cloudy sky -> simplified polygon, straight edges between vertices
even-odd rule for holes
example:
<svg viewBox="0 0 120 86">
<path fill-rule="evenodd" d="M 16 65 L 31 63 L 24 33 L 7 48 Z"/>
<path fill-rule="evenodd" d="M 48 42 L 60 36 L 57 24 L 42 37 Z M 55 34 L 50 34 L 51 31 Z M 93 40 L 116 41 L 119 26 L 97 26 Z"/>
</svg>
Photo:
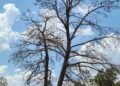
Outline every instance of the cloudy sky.
<svg viewBox="0 0 120 86">
<path fill-rule="evenodd" d="M 23 32 L 24 31 L 26 26 L 25 27 L 25 22 L 20 19 L 21 14 L 27 10 L 28 8 L 33 9 L 34 9 L 33 2 L 33 0 L 1 0 L 0 5 L 0 76 L 5 76 L 8 81 L 9 86 L 23 86 L 23 80 L 22 82 L 23 77 L 22 76 L 24 72 L 25 71 L 21 72 L 20 73 L 21 69 L 17 68 L 18 67 L 8 62 L 10 56 L 13 51 L 11 48 L 14 42 L 19 38 L 19 34 Z M 100 22 L 103 23 L 105 25 L 113 27 L 115 27 L 117 31 L 120 31 L 120 10 L 116 10 L 111 13 L 108 18 L 104 19 L 103 18 L 104 22 Z M 111 53 L 109 52 L 111 56 L 113 56 L 115 57 L 114 60 L 112 61 L 117 62 L 115 59 L 119 59 L 120 52 L 119 45 L 118 48 L 114 49 L 112 49 Z M 89 26 L 88 28 L 87 26 L 86 30 L 81 31 L 80 33 L 83 35 L 92 35 L 94 34 Z M 112 46 L 114 43 L 111 41 L 110 41 Z M 78 10 L 84 11 L 81 8 Z"/>
</svg>

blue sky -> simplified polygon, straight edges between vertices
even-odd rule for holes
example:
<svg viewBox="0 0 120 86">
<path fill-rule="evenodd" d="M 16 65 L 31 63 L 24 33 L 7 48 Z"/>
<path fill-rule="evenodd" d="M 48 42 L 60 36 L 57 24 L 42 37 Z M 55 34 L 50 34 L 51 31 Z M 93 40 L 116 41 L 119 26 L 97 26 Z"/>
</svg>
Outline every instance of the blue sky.
<svg viewBox="0 0 120 86">
<path fill-rule="evenodd" d="M 16 68 L 18 67 L 8 62 L 10 56 L 13 51 L 13 49 L 8 48 L 11 47 L 12 43 L 14 42 L 11 42 L 16 40 L 16 37 L 15 39 L 14 37 L 15 40 L 11 39 L 13 40 L 9 40 L 5 42 L 4 41 L 5 40 L 7 39 L 3 38 L 3 35 L 1 38 L 0 36 L 0 40 L 4 40 L 2 41 L 0 41 L 0 43 L 5 44 L 9 45 L 8 46 L 8 47 L 4 49 L 3 50 L 1 49 L 5 47 L 1 46 L 3 47 L 0 46 L 0 50 L 1 48 L 0 53 L 0 76 L 5 76 L 9 79 L 7 80 L 13 79 L 20 80 L 18 79 L 22 77 L 18 75 L 17 72 L 18 71 L 20 70 Z M 5 13 L 5 9 L 2 7 L 4 6 L 11 3 L 12 4 L 16 5 L 15 6 L 13 6 L 16 10 L 16 7 L 19 11 L 19 13 L 22 13 L 24 12 L 29 8 L 33 10 L 36 8 L 33 5 L 33 0 L 1 0 L 0 5 L 0 16 Z M 112 11 L 108 17 L 109 18 L 104 19 L 103 18 L 101 23 L 104 25 L 108 26 L 115 27 L 116 30 L 119 31 L 120 31 L 120 9 L 118 10 Z M 16 22 L 16 19 L 12 25 L 10 23 L 10 29 L 11 33 L 14 33 L 15 33 L 15 36 L 17 36 L 16 34 L 24 31 L 26 26 L 25 27 L 25 23 L 24 21 L 19 19 L 19 14 L 17 16 L 18 18 Z M 15 82 L 11 82 L 9 86 L 19 86 L 23 86 L 21 82 L 17 81 L 16 80 L 17 84 L 20 83 L 18 84 L 20 85 L 16 85 L 16 83 Z M 6 34 L 10 34 L 10 33 L 6 33 L 5 35 L 4 33 L 4 35 L 5 38 Z M 5 26 L 0 26 L 0 28 L 3 27 Z M 2 19 L 0 19 L 1 20 L 0 22 L 2 22 Z M 1 30 L 0 34 L 2 32 Z M 5 32 L 4 29 L 3 31 Z M 8 7 L 7 9 L 9 9 Z M 11 22 L 10 20 L 9 22 Z"/>
<path fill-rule="evenodd" d="M 1 64 L 0 68 L 1 72 L 0 71 L 0 76 L 4 76 L 7 77 L 10 82 L 9 81 L 9 86 L 23 86 L 22 81 L 20 82 L 19 80 L 23 77 L 20 77 L 20 75 L 16 73 L 16 70 L 18 68 L 14 65 L 8 62 L 10 56 L 12 52 L 12 50 L 10 49 L 4 49 L 6 50 L 2 50 L 0 53 L 0 66 Z M 5 13 L 5 9 L 2 7 L 5 6 L 7 4 L 12 3 L 10 4 L 15 4 L 16 6 L 16 8 L 18 8 L 20 12 L 21 13 L 25 12 L 28 8 L 30 8 L 33 3 L 32 0 L 1 0 L 0 5 L 0 13 L 3 13 L 1 14 Z M 24 31 L 25 27 L 25 22 L 24 24 L 22 20 L 18 19 L 12 26 L 11 24 L 11 29 L 14 33 L 14 31 L 19 32 L 20 32 Z M 7 36 L 5 35 L 10 33 L 7 33 L 3 36 Z M 0 40 L 3 39 L 5 38 L 1 38 Z M 11 42 L 8 43 L 11 44 Z M 12 82 L 10 81 L 11 79 L 12 81 Z M 14 82 L 13 80 L 14 78 Z M 17 85 L 18 84 L 20 85 Z"/>
<path fill-rule="evenodd" d="M 20 1 L 16 0 L 1 0 L 0 7 L 0 13 L 4 13 L 5 10 L 4 10 L 3 6 L 6 4 L 11 3 L 15 4 L 18 9 L 19 9 L 21 13 L 24 12 L 25 12 L 25 10 L 29 8 L 29 2 L 31 1 L 23 0 L 18 0 Z M 17 21 L 11 26 L 13 31 L 23 32 L 21 31 L 23 31 L 25 27 L 24 28 L 25 24 L 23 24 L 21 20 L 19 20 Z M 0 55 L 1 59 L 0 64 L 8 64 L 8 62 L 7 61 L 9 56 L 11 52 L 11 50 L 5 50 L 7 51 L 0 52 Z M 21 27 L 20 28 L 20 26 L 21 26 Z"/>
<path fill-rule="evenodd" d="M 102 21 L 103 25 L 107 25 L 108 26 L 113 27 L 118 31 L 120 31 L 120 18 L 119 20 L 120 16 L 120 9 L 116 10 L 113 10 L 109 15 L 107 18 L 103 19 L 103 23 Z M 120 4 L 119 3 L 119 5 L 120 5 Z"/>
</svg>

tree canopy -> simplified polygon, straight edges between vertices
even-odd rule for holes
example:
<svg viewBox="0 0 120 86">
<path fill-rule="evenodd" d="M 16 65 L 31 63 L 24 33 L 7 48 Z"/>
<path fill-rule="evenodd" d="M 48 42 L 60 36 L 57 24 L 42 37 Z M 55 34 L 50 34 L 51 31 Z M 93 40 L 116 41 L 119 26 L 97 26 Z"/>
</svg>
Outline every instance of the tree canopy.
<svg viewBox="0 0 120 86">
<path fill-rule="evenodd" d="M 108 68 L 110 69 L 106 69 L 105 72 L 103 69 L 99 72 L 98 73 L 94 78 L 95 79 L 90 79 L 90 80 L 92 84 L 92 86 L 120 86 L 120 83 L 117 71 L 115 69 L 111 68 Z"/>
<path fill-rule="evenodd" d="M 89 78 L 91 74 L 91 70 L 98 71 L 99 71 L 101 67 L 104 68 L 112 66 L 116 66 L 115 65 L 108 61 L 105 55 L 99 51 L 101 47 L 104 48 L 108 47 L 109 44 L 106 41 L 107 38 L 119 40 L 118 32 L 115 32 L 113 28 L 108 27 L 104 26 L 99 23 L 100 17 L 106 17 L 113 9 L 117 9 L 118 8 L 117 4 L 120 0 L 35 0 L 35 5 L 38 6 L 38 14 L 37 12 L 34 14 L 29 10 L 23 15 L 23 19 L 28 22 L 28 26 L 27 30 L 23 33 L 22 39 L 20 39 L 20 43 L 17 45 L 17 49 L 15 51 L 12 55 L 12 61 L 20 67 L 32 73 L 27 76 L 26 84 L 30 84 L 35 81 L 38 84 L 40 84 L 44 86 L 51 86 L 53 85 L 62 86 L 64 85 L 69 86 L 69 83 L 73 83 L 75 82 L 83 84 L 88 81 L 88 76 Z M 84 30 L 87 28 L 95 33 L 95 35 L 94 36 L 90 36 L 90 38 L 88 34 L 88 39 L 84 39 L 84 35 L 81 40 L 81 35 L 84 34 Z M 56 77 L 58 79 L 54 79 L 54 74 L 57 74 Z M 54 72 L 59 69 L 60 70 L 56 73 Z M 58 69 L 53 69 L 57 66 Z M 56 84 L 53 84 L 55 80 Z M 57 65 L 59 64 L 60 66 Z"/>
</svg>

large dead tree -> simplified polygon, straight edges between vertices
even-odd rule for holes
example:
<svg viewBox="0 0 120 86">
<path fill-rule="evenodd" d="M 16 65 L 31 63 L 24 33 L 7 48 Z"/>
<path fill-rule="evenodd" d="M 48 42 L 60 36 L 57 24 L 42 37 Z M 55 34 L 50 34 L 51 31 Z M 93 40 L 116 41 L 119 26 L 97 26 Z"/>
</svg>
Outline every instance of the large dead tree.
<svg viewBox="0 0 120 86">
<path fill-rule="evenodd" d="M 48 54 L 54 52 L 61 54 L 59 55 L 62 55 L 61 48 L 62 50 L 62 41 L 60 37 L 59 36 L 55 36 L 51 26 L 47 27 L 47 22 L 48 22 L 50 18 L 49 17 L 45 17 L 41 16 L 42 20 L 41 22 L 34 21 L 34 20 L 30 11 L 29 11 L 25 14 L 24 15 L 24 20 L 29 21 L 30 21 L 30 25 L 26 31 L 22 33 L 23 36 L 21 38 L 20 44 L 16 45 L 17 49 L 12 56 L 12 60 L 21 67 L 23 66 L 23 67 L 31 72 L 26 78 L 26 83 L 29 84 L 35 81 L 37 81 L 37 83 L 45 83 L 42 85 L 47 86 L 51 86 L 52 74 L 52 70 L 50 69 L 51 67 L 50 62 L 53 63 L 54 63 L 54 59 L 52 58 L 56 58 L 51 56 Z M 60 50 L 59 48 L 60 47 Z"/>
<path fill-rule="evenodd" d="M 32 72 L 28 78 L 29 79 L 26 80 L 31 81 L 34 76 L 41 75 L 38 80 L 40 82 L 40 81 L 44 81 L 45 82 L 41 82 L 45 86 L 49 86 L 51 81 L 51 77 L 52 70 L 54 70 L 51 66 L 52 62 L 56 61 L 56 56 L 61 58 L 62 67 L 60 73 L 59 78 L 58 76 L 57 86 L 61 86 L 66 83 L 66 86 L 68 82 L 72 83 L 73 82 L 80 83 L 84 83 L 83 81 L 87 82 L 87 78 L 89 77 L 92 70 L 101 71 L 98 69 L 102 67 L 106 68 L 113 65 L 112 63 L 108 62 L 105 55 L 99 51 L 100 46 L 101 47 L 106 48 L 108 45 L 105 39 L 109 38 L 119 40 L 119 36 L 115 36 L 118 34 L 116 33 L 115 33 L 113 28 L 106 27 L 102 25 L 99 23 L 100 17 L 106 17 L 111 11 L 112 10 L 118 8 L 117 4 L 120 0 L 36 0 L 35 5 L 39 6 L 39 11 L 41 11 L 38 16 L 33 18 L 33 17 L 30 12 L 28 17 L 28 15 L 24 18 L 31 23 L 28 29 L 25 33 L 24 35 L 24 39 L 21 40 L 21 45 L 19 45 L 17 50 L 13 53 L 12 58 L 13 61 L 27 69 L 28 69 Z M 87 40 L 81 41 L 79 33 L 87 27 L 91 27 L 92 31 L 93 31 L 97 34 L 93 37 L 89 37 Z M 86 49 L 82 49 L 83 45 Z M 46 10 L 45 14 L 42 12 Z M 110 35 L 108 34 L 113 33 L 115 34 Z M 96 45 L 98 45 L 97 48 L 96 47 L 95 49 Z M 55 54 L 57 55 L 52 55 Z"/>
</svg>

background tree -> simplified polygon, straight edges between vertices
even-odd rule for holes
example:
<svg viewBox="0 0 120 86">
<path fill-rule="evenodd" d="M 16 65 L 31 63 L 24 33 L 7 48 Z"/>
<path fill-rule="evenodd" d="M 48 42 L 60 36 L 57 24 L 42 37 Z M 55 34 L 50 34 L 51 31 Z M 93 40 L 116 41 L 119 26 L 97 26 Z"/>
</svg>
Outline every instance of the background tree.
<svg viewBox="0 0 120 86">
<path fill-rule="evenodd" d="M 39 13 L 33 16 L 31 12 L 30 11 L 24 15 L 24 19 L 29 22 L 28 29 L 24 34 L 23 39 L 21 39 L 20 45 L 19 45 L 17 50 L 13 53 L 12 58 L 12 60 L 20 66 L 31 71 L 31 73 L 28 78 L 29 84 L 31 80 L 32 81 L 35 76 L 39 76 L 40 77 L 34 80 L 40 82 L 38 83 L 43 83 L 44 86 L 49 86 L 53 75 L 52 74 L 54 69 L 52 64 L 57 65 L 55 64 L 54 64 L 57 60 L 59 56 L 59 60 L 61 64 L 62 62 L 62 67 L 59 74 L 60 74 L 58 77 L 57 86 L 61 86 L 64 84 L 63 83 L 76 81 L 77 82 L 82 84 L 83 83 L 88 81 L 88 77 L 92 74 L 90 74 L 92 69 L 93 70 L 99 71 L 101 67 L 105 68 L 113 65 L 113 64 L 107 61 L 105 57 L 107 56 L 100 52 L 98 48 L 102 47 L 105 48 L 109 45 L 102 39 L 105 39 L 110 38 L 118 40 L 119 36 L 118 37 L 113 28 L 106 27 L 100 24 L 99 22 L 99 18 L 102 17 L 106 17 L 108 13 L 110 13 L 112 9 L 114 9 L 118 8 L 116 4 L 120 1 L 118 0 L 34 0 L 36 1 L 35 6 L 36 4 L 39 8 Z M 89 28 L 97 34 L 92 37 L 90 37 L 86 40 L 82 41 L 80 36 L 82 32 L 85 28 Z M 99 45 L 99 47 L 95 49 L 95 45 Z M 87 48 L 86 49 L 82 48 L 83 46 Z M 108 35 L 112 33 L 114 33 L 115 34 L 110 35 Z"/>
<path fill-rule="evenodd" d="M 7 81 L 4 77 L 0 77 L 0 86 L 7 86 Z"/>
<path fill-rule="evenodd" d="M 98 73 L 98 74 L 94 77 L 95 78 L 90 80 L 92 84 L 92 86 L 119 86 L 120 84 L 118 77 L 118 74 L 116 70 L 112 68 L 108 68 L 110 69 L 104 70 L 106 71 L 102 70 L 99 72 Z M 118 79 L 118 80 L 117 81 L 117 79 Z"/>
</svg>

